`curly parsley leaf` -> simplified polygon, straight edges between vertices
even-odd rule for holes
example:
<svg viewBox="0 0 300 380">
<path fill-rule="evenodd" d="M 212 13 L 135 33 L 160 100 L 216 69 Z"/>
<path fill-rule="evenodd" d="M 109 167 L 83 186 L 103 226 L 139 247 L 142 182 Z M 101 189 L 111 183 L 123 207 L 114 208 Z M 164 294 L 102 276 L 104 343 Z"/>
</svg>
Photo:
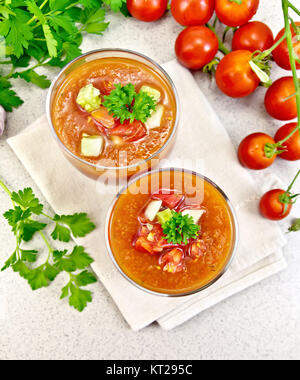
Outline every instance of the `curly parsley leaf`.
<svg viewBox="0 0 300 380">
<path fill-rule="evenodd" d="M 125 86 L 118 84 L 115 85 L 115 89 L 109 95 L 104 97 L 104 101 L 103 105 L 107 108 L 109 113 L 115 117 L 119 119 L 122 124 L 127 120 L 130 120 L 130 122 L 137 120 L 141 121 L 145 123 L 150 116 L 152 112 L 156 110 L 156 101 L 150 96 L 144 92 L 136 93 L 134 85 L 130 83 Z"/>
<path fill-rule="evenodd" d="M 177 244 L 183 244 L 187 245 L 190 238 L 191 239 L 196 239 L 200 230 L 200 226 L 194 223 L 194 221 L 192 217 L 188 215 L 182 215 L 182 213 L 178 213 L 172 210 L 172 218 L 166 222 L 162 226 L 164 235 L 164 239 L 170 243 Z"/>
</svg>

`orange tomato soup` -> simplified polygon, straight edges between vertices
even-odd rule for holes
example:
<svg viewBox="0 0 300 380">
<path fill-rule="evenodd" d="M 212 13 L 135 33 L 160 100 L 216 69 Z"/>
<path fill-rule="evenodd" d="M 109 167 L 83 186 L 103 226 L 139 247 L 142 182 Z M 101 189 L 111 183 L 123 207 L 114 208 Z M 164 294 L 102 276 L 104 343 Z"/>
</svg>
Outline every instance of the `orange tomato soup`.
<svg viewBox="0 0 300 380">
<path fill-rule="evenodd" d="M 170 84 L 158 73 L 140 62 L 126 58 L 103 58 L 84 64 L 73 71 L 66 79 L 57 91 L 53 104 L 52 117 L 54 127 L 59 138 L 69 151 L 91 164 L 114 167 L 121 167 L 135 164 L 154 155 L 168 140 L 174 127 L 176 119 L 176 100 Z M 160 102 L 164 107 L 164 114 L 160 127 L 148 130 L 146 136 L 136 141 L 123 141 L 119 138 L 116 142 L 108 136 L 102 134 L 98 124 L 83 110 L 79 107 L 76 101 L 80 89 L 90 84 L 99 90 L 102 96 L 108 95 L 118 83 L 124 86 L 130 83 L 133 84 L 137 93 L 142 86 L 149 86 L 158 90 L 161 94 Z M 84 134 L 91 135 L 103 135 L 106 143 L 100 157 L 84 157 L 81 152 L 81 139 Z M 107 160 L 108 165 L 101 165 Z"/>
<path fill-rule="evenodd" d="M 113 208 L 109 224 L 109 242 L 112 253 L 118 265 L 125 275 L 142 287 L 155 292 L 174 295 L 190 293 L 204 287 L 218 277 L 228 263 L 232 255 L 236 237 L 234 219 L 232 212 L 224 196 L 211 184 L 198 176 L 191 173 L 171 170 L 151 173 L 132 183 L 126 191 L 120 195 Z M 137 236 L 143 242 L 140 231 L 150 225 L 144 218 L 144 211 L 151 199 L 159 199 L 160 195 L 152 195 L 159 194 L 161 189 L 168 189 L 174 206 L 174 193 L 178 198 L 182 197 L 175 210 L 194 208 L 204 211 L 199 223 L 200 229 L 198 238 L 189 242 L 190 246 L 183 246 L 179 247 L 183 252 L 179 266 L 171 266 L 166 265 L 169 253 L 172 249 L 164 239 L 160 241 L 156 246 L 154 242 L 148 251 L 147 245 L 143 245 L 147 250 L 140 250 L 137 244 Z M 154 223 L 154 228 L 151 233 L 160 228 Z M 161 241 L 166 248 L 161 251 Z"/>
</svg>

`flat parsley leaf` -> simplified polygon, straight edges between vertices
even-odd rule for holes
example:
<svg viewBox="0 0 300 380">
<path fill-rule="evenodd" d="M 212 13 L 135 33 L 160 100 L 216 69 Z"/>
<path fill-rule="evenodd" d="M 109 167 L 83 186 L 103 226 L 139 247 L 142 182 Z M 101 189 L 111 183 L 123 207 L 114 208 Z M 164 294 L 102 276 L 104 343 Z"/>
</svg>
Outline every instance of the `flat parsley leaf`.
<svg viewBox="0 0 300 380">
<path fill-rule="evenodd" d="M 37 257 L 38 251 L 34 250 L 26 250 L 20 249 L 21 255 L 22 262 L 23 261 L 27 261 L 25 262 L 33 263 L 37 261 Z"/>
<path fill-rule="evenodd" d="M 298 220 L 295 220 L 291 227 L 289 228 L 289 232 L 296 232 L 300 231 L 300 219 L 296 219 Z"/>
<path fill-rule="evenodd" d="M 97 281 L 96 277 L 90 272 L 86 270 L 77 275 L 76 277 L 75 275 L 75 280 L 76 284 L 80 287 L 82 286 L 86 286 L 90 284 L 96 283 Z"/>
<path fill-rule="evenodd" d="M 71 295 L 69 299 L 69 303 L 71 307 L 72 306 L 80 312 L 82 312 L 86 307 L 89 302 L 92 302 L 92 296 L 90 291 L 80 289 L 80 288 L 75 286 L 71 283 L 70 289 Z"/>
<path fill-rule="evenodd" d="M 13 47 L 13 53 L 17 58 L 21 57 L 24 52 L 24 49 L 27 49 L 29 45 L 29 41 L 33 40 L 33 35 L 32 31 L 30 27 L 27 23 L 30 18 L 30 14 L 27 12 L 18 8 L 14 9 L 14 16 L 10 15 L 9 18 L 1 22 L 0 31 L 0 35 L 5 37 L 7 45 Z"/>
<path fill-rule="evenodd" d="M 84 237 L 95 229 L 95 225 L 93 224 L 85 213 L 77 213 L 73 215 L 64 215 L 60 216 L 55 214 L 54 220 L 56 223 L 56 227 L 51 236 L 52 236 L 54 240 L 58 239 L 62 241 L 66 242 L 70 241 L 71 234 L 67 232 L 66 226 L 69 227 L 74 237 Z"/>
<path fill-rule="evenodd" d="M 104 101 L 103 105 L 107 108 L 110 114 L 119 119 L 122 124 L 127 120 L 130 120 L 130 122 L 137 120 L 142 121 L 144 124 L 150 116 L 152 112 L 156 110 L 156 103 L 154 99 L 150 96 L 144 92 L 136 93 L 135 90 L 134 85 L 130 83 L 125 86 L 123 86 L 120 84 L 115 85 L 115 89 L 108 96 L 104 96 Z"/>
<path fill-rule="evenodd" d="M 36 197 L 33 192 L 31 188 L 26 188 L 23 190 L 18 191 L 18 193 L 14 192 L 12 194 L 11 199 L 20 206 L 24 208 L 29 208 L 31 212 L 37 215 L 41 214 L 43 210 L 43 206 Z"/>
<path fill-rule="evenodd" d="M 98 280 L 86 269 L 93 263 L 93 259 L 86 253 L 84 247 L 80 246 L 75 246 L 70 254 L 67 249 L 60 251 L 53 249 L 45 234 L 41 231 L 48 225 L 37 220 L 32 220 L 32 215 L 41 216 L 47 218 L 56 223 L 56 227 L 52 234 L 53 238 L 65 241 L 70 241 L 72 232 L 74 237 L 83 237 L 95 229 L 95 225 L 93 224 L 85 213 L 77 213 L 73 215 L 57 215 L 53 218 L 43 213 L 43 206 L 33 192 L 31 188 L 26 188 L 17 192 L 10 192 L 0 179 L 0 187 L 4 189 L 9 195 L 13 204 L 13 208 L 5 212 L 4 216 L 11 227 L 16 239 L 16 248 L 12 255 L 7 259 L 1 271 L 11 268 L 28 282 L 32 290 L 40 289 L 48 286 L 61 272 L 65 272 L 70 276 L 70 281 L 62 290 L 61 298 L 65 298 L 69 296 L 69 304 L 81 312 L 92 299 L 92 292 L 84 290 L 80 288 L 94 283 Z M 22 242 L 28 242 L 32 239 L 36 232 L 40 232 L 41 237 L 48 249 L 48 255 L 45 262 L 37 267 L 32 267 L 38 260 L 39 251 L 31 249 L 22 249 Z"/>
<path fill-rule="evenodd" d="M 124 6 L 125 6 L 127 10 L 126 3 L 128 1 L 124 0 L 104 0 L 104 3 L 108 5 L 114 12 L 122 11 L 123 10 L 124 12 Z"/>
<path fill-rule="evenodd" d="M 44 75 L 40 75 L 36 73 L 36 71 L 35 71 L 31 69 L 21 72 L 17 72 L 12 75 L 13 78 L 17 78 L 18 77 L 23 79 L 27 82 L 30 83 L 30 82 L 34 84 L 43 89 L 49 88 L 51 84 L 51 81 Z"/>
<path fill-rule="evenodd" d="M 67 250 L 63 251 L 54 251 L 54 258 L 55 266 L 61 271 L 65 271 L 70 273 L 80 269 L 84 269 L 93 263 L 93 259 L 84 251 L 84 247 L 80 246 L 75 246 L 71 254 L 69 256 Z"/>
<path fill-rule="evenodd" d="M 0 77 L 0 103 L 7 112 L 11 112 L 13 109 L 13 107 L 18 107 L 23 104 L 23 101 L 18 97 L 14 91 L 10 89 L 12 87 L 11 86 L 10 82 L 6 79 L 2 77 Z"/>
</svg>

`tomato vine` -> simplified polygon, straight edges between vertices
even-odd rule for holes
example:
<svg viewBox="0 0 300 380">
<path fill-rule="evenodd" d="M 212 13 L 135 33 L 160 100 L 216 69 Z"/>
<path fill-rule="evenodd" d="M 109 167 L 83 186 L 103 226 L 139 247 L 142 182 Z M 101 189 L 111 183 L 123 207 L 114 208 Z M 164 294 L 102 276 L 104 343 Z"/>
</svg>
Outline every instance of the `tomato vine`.
<svg viewBox="0 0 300 380">
<path fill-rule="evenodd" d="M 282 149 L 284 149 L 283 144 L 291 138 L 295 133 L 300 132 L 300 86 L 298 77 L 297 73 L 296 62 L 293 45 L 291 28 L 290 23 L 292 19 L 289 15 L 289 9 L 292 9 L 296 14 L 300 15 L 300 11 L 288 0 L 282 0 L 282 5 L 284 18 L 285 28 L 285 33 L 283 39 L 286 38 L 289 54 L 292 72 L 294 81 L 296 101 L 298 117 L 297 127 L 284 139 L 280 141 L 275 144 L 266 144 L 265 149 L 265 153 L 268 158 L 272 158 L 276 154 L 282 153 Z M 279 41 L 274 45 L 278 46 Z M 275 47 L 272 48 L 272 52 Z M 292 20 L 292 25 L 294 23 Z"/>
</svg>

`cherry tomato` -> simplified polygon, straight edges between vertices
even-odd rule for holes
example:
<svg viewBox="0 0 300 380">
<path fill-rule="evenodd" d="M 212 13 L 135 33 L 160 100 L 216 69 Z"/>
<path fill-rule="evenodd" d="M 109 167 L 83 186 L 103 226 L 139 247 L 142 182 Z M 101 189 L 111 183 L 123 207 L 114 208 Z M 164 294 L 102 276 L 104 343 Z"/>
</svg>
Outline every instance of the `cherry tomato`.
<svg viewBox="0 0 300 380">
<path fill-rule="evenodd" d="M 280 154 L 279 155 L 280 158 L 290 161 L 295 161 L 300 160 L 300 131 L 296 131 L 293 136 L 284 143 L 283 142 L 283 146 L 286 151 Z M 296 123 L 289 123 L 280 128 L 276 134 L 274 138 L 276 142 L 282 141 L 283 140 L 293 132 L 296 128 L 298 124 Z"/>
<path fill-rule="evenodd" d="M 165 13 L 167 8 L 168 0 L 127 0 L 127 7 L 130 14 L 135 18 L 142 21 L 146 22 L 150 22 L 155 21 L 161 18 Z"/>
<path fill-rule="evenodd" d="M 274 118 L 280 120 L 291 120 L 297 117 L 297 111 L 296 96 L 289 98 L 291 95 L 295 94 L 296 91 L 293 79 L 293 77 L 283 77 L 273 83 L 266 93 L 265 98 L 265 106 L 268 113 Z"/>
<path fill-rule="evenodd" d="M 260 202 L 260 209 L 261 213 L 265 218 L 277 221 L 281 220 L 287 217 L 290 213 L 292 208 L 292 204 L 286 204 L 280 201 L 280 196 L 286 193 L 284 190 L 276 189 L 268 192 L 263 196 Z"/>
<path fill-rule="evenodd" d="M 250 169 L 257 170 L 261 170 L 266 168 L 272 165 L 276 158 L 276 154 L 271 158 L 266 157 L 264 148 L 267 143 L 273 144 L 276 142 L 269 135 L 262 133 L 255 133 L 246 137 L 241 143 L 239 147 L 238 154 L 239 159 L 242 165 Z"/>
<path fill-rule="evenodd" d="M 231 97 L 235 98 L 239 98 L 247 96 L 254 92 L 260 84 L 260 80 L 251 68 L 249 63 L 252 57 L 252 53 L 250 51 L 242 50 L 238 50 L 230 53 L 222 59 L 217 68 L 216 73 L 216 81 L 218 86 L 222 92 Z"/>
<path fill-rule="evenodd" d="M 253 21 L 246 24 L 242 26 L 235 32 L 232 43 L 232 50 L 247 50 L 252 52 L 259 51 L 264 51 L 272 47 L 274 43 L 274 37 L 272 32 L 270 28 L 265 24 L 261 22 L 257 21 Z"/>
<path fill-rule="evenodd" d="M 185 29 L 180 33 L 176 41 L 175 48 L 176 55 L 180 63 L 189 68 L 190 69 L 200 69 L 213 60 L 217 53 L 219 45 L 217 36 L 211 30 L 204 26 L 193 26 Z"/>
<path fill-rule="evenodd" d="M 259 4 L 259 0 L 243 0 L 239 5 L 239 1 L 235 0 L 216 0 L 215 9 L 216 9 L 216 13 L 220 21 L 224 24 L 229 26 L 234 27 L 240 26 L 246 24 L 250 20 L 251 20 L 256 13 L 258 9 Z"/>
<path fill-rule="evenodd" d="M 184 26 L 197 26 L 206 24 L 212 16 L 214 12 L 215 0 L 172 0 L 171 5 L 171 11 L 174 18 L 178 23 Z"/>
<path fill-rule="evenodd" d="M 273 57 L 277 64 L 282 68 L 286 70 L 291 70 L 288 47 L 287 45 L 287 41 L 285 39 L 273 52 Z M 291 26 L 292 35 L 293 39 L 292 38 L 294 50 L 300 60 L 300 41 L 297 37 L 294 28 Z M 275 40 L 276 43 L 284 34 L 286 29 L 282 29 L 277 36 Z M 300 64 L 296 62 L 296 65 L 297 69 L 300 69 Z M 296 26 L 300 26 L 300 22 L 295 22 Z"/>
</svg>

